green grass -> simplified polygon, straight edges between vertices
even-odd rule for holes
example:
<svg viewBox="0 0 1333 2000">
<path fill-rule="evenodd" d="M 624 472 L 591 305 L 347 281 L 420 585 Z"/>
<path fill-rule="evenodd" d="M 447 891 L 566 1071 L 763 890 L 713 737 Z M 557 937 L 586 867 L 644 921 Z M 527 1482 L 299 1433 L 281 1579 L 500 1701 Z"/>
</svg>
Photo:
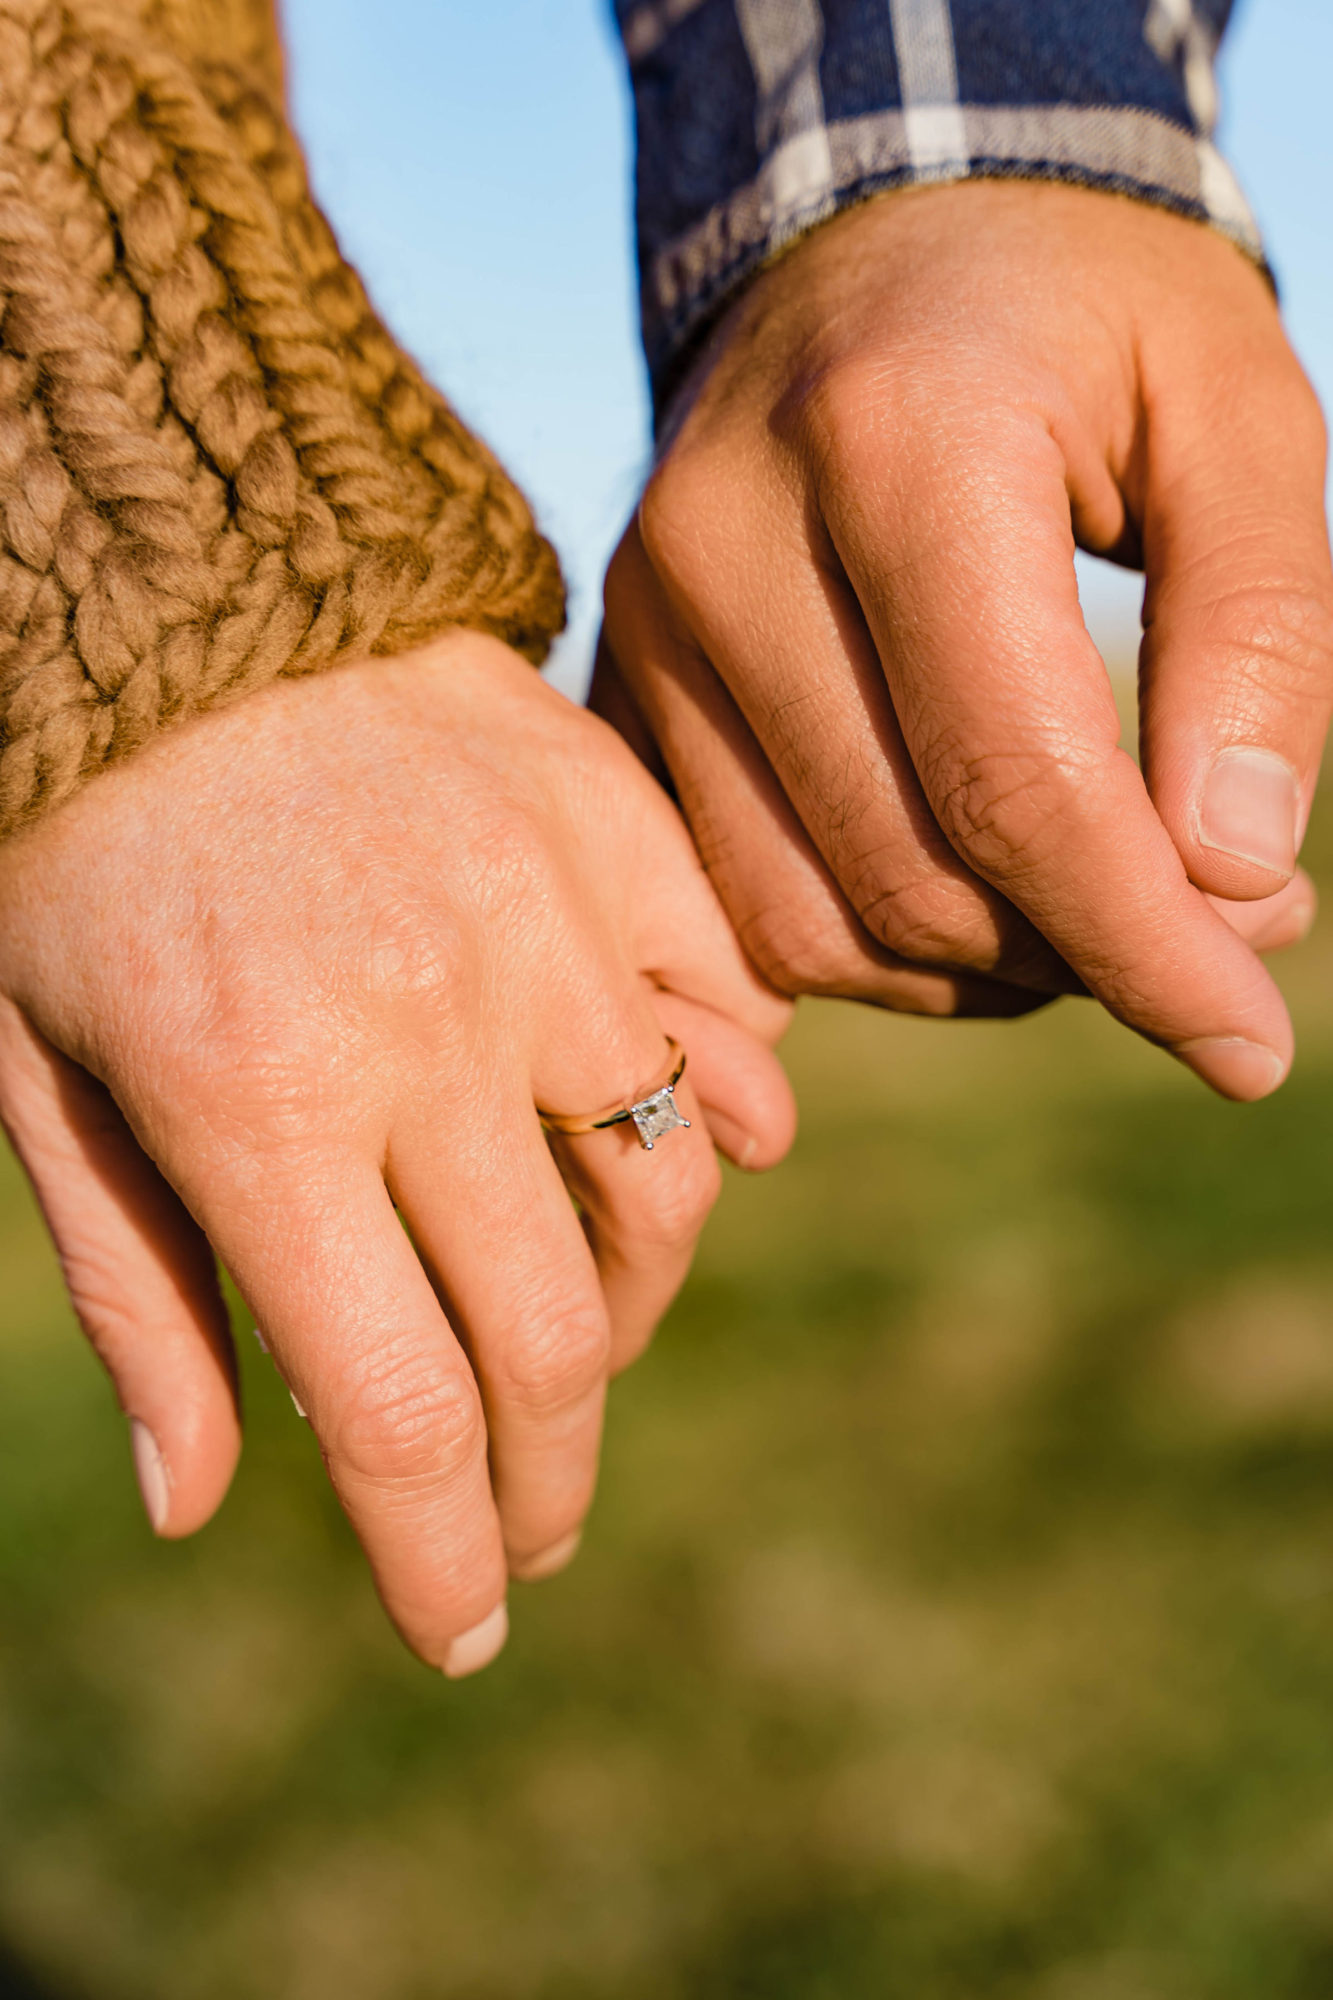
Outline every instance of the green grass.
<svg viewBox="0 0 1333 2000">
<path fill-rule="evenodd" d="M 649 1358 L 615 1388 L 600 1498 L 581 1559 L 565 1578 L 515 1593 L 512 1646 L 489 1675 L 452 1687 L 415 1665 L 387 1630 L 303 1428 L 253 1342 L 244 1344 L 250 1443 L 220 1520 L 188 1547 L 156 1547 L 140 1518 L 121 1423 L 62 1306 L 51 1257 L 12 1165 L 0 1189 L 0 1850 L 0 1994 L 139 2000 L 1195 2000 L 1327 2000 L 1333 1981 L 1333 950 L 1320 936 L 1287 962 L 1303 1055 L 1293 1083 L 1269 1106 L 1230 1108 L 1082 1005 L 1011 1026 L 927 1026 L 836 1007 L 805 1011 L 789 1045 L 805 1121 L 793 1162 L 764 1183 L 731 1179 L 691 1284 Z"/>
</svg>

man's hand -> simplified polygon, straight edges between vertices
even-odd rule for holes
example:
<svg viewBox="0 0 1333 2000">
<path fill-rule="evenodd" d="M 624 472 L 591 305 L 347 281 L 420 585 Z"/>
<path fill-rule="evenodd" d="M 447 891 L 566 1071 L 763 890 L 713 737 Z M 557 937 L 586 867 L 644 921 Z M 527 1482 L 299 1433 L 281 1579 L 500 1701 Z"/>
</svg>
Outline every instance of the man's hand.
<svg viewBox="0 0 1333 2000">
<path fill-rule="evenodd" d="M 506 1574 L 543 1575 L 568 1558 L 593 1489 L 607 1374 L 637 1353 L 681 1282 L 718 1185 L 711 1135 L 745 1166 L 771 1164 L 792 1136 L 791 1100 L 771 1048 L 789 1012 L 750 972 L 675 811 L 609 729 L 564 701 L 495 641 L 461 634 L 415 655 L 280 686 L 162 738 L 0 852 L 0 1111 L 44 1205 L 78 1312 L 132 1419 L 141 1486 L 158 1533 L 189 1534 L 220 1502 L 239 1450 L 233 1361 L 211 1250 L 227 1263 L 320 1443 L 393 1618 L 422 1656 L 454 1674 L 481 1666 L 503 1641 Z M 547 1144 L 534 1107 L 589 1113 L 641 1092 L 662 1070 L 666 1032 L 690 1055 L 678 1098 L 692 1122 L 645 1153 L 623 1127 Z"/>
<path fill-rule="evenodd" d="M 1250 949 L 1289 941 L 1310 920 L 1314 894 L 1296 867 L 1333 693 L 1333 585 L 1324 515 L 1323 423 L 1260 274 L 1217 234 L 1148 207 L 1077 189 L 992 183 L 881 196 L 822 227 L 759 278 L 722 324 L 678 401 L 665 447 L 607 580 L 605 642 L 593 699 L 644 750 L 654 740 L 731 917 L 758 967 L 784 991 L 836 992 L 921 1011 L 1018 1012 L 1055 993 L 1086 988 L 1127 1024 L 1169 1048 L 1226 1095 L 1250 1099 L 1274 1089 L 1290 1065 L 1290 1029 L 1279 993 Z M 1074 545 L 1147 570 L 1142 696 L 1143 777 L 1124 753 L 1107 677 L 1079 614 Z"/>
</svg>

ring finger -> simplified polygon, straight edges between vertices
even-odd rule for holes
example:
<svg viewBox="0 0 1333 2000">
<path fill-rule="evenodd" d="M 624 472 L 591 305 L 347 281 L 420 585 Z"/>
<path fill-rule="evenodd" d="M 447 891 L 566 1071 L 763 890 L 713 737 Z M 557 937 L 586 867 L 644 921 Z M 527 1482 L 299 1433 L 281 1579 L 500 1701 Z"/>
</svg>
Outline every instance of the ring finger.
<svg viewBox="0 0 1333 2000">
<path fill-rule="evenodd" d="M 584 1230 L 600 1276 L 609 1321 L 612 1371 L 625 1367 L 642 1350 L 688 1273 L 696 1242 L 720 1189 L 720 1169 L 689 1073 L 667 1088 L 675 1062 L 654 1010 L 649 985 L 639 981 L 619 1011 L 618 1025 L 584 1039 L 546 1066 L 536 1080 L 536 1100 L 546 1112 L 587 1116 L 654 1099 L 661 1113 L 655 1129 L 640 1130 L 632 1118 L 600 1130 L 572 1133 L 549 1129 L 547 1137 L 567 1185 L 582 1209 Z"/>
</svg>

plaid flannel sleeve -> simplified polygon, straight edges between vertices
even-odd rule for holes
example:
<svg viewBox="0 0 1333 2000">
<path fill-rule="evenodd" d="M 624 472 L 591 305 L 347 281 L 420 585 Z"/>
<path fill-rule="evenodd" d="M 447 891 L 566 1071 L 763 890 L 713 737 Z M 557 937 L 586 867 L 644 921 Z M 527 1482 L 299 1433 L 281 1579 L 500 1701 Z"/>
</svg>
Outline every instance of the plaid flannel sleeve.
<svg viewBox="0 0 1333 2000">
<path fill-rule="evenodd" d="M 1261 260 L 1259 235 L 1236 180 L 1211 140 L 1216 112 L 1214 58 L 1233 0 L 614 0 L 634 87 L 637 127 L 637 224 L 644 343 L 659 405 L 696 340 L 743 281 L 785 244 L 826 217 L 882 189 L 984 176 L 1055 180 L 1122 192 L 1213 224 Z"/>
</svg>

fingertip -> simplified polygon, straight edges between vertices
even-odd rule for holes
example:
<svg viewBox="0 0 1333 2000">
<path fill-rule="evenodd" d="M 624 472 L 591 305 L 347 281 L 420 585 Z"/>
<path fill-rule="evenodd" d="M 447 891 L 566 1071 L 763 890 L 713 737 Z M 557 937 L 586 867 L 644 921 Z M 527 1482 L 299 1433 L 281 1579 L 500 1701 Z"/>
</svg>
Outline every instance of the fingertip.
<svg viewBox="0 0 1333 2000">
<path fill-rule="evenodd" d="M 1239 1037 L 1212 1037 L 1183 1043 L 1176 1046 L 1171 1052 L 1221 1096 L 1235 1102 L 1256 1102 L 1272 1094 L 1286 1080 L 1292 1059 L 1267 1046 Z"/>
<path fill-rule="evenodd" d="M 582 1528 L 569 1533 L 544 1550 L 527 1557 L 509 1556 L 509 1571 L 512 1578 L 527 1583 L 543 1581 L 563 1571 L 574 1559 L 582 1543 Z"/>
<path fill-rule="evenodd" d="M 144 1511 L 154 1535 L 164 1540 L 186 1539 L 210 1521 L 225 1497 L 239 1457 L 240 1433 L 234 1416 L 215 1411 L 184 1428 L 157 1414 L 150 1419 L 130 1413 L 129 1422 L 133 1466 Z"/>
<path fill-rule="evenodd" d="M 760 1152 L 760 1142 L 756 1136 L 725 1113 L 703 1106 L 705 1120 L 715 1147 L 738 1170 L 749 1172 L 760 1170 L 757 1164 Z"/>
<path fill-rule="evenodd" d="M 1313 928 L 1318 910 L 1318 896 L 1312 890 L 1308 896 L 1293 899 L 1281 912 L 1275 913 L 1272 918 L 1251 940 L 1253 947 L 1260 951 L 1267 952 L 1285 949 L 1304 941 Z"/>
<path fill-rule="evenodd" d="M 136 1476 L 144 1509 L 154 1534 L 162 1536 L 166 1531 L 171 1510 L 171 1482 L 164 1455 L 150 1426 L 139 1418 L 130 1417 L 131 1448 Z"/>
<path fill-rule="evenodd" d="M 796 1134 L 797 1114 L 794 1098 L 788 1090 L 784 1104 L 775 1102 L 766 1107 L 766 1116 L 753 1122 L 742 1123 L 727 1113 L 704 1103 L 702 1107 L 709 1132 L 718 1151 L 738 1170 L 752 1174 L 766 1172 L 781 1163 L 791 1149 Z"/>
<path fill-rule="evenodd" d="M 1271 898 L 1250 902 L 1210 896 L 1210 901 L 1227 923 L 1257 952 L 1267 953 L 1287 948 L 1303 941 L 1312 929 L 1318 914 L 1319 900 L 1315 885 L 1303 869 L 1298 869 L 1292 881 Z"/>
<path fill-rule="evenodd" d="M 508 1641 L 509 1625 L 506 1603 L 502 1601 L 478 1624 L 453 1639 L 447 1649 L 440 1669 L 447 1679 L 455 1680 L 467 1677 L 480 1671 L 493 1662 Z"/>
</svg>

